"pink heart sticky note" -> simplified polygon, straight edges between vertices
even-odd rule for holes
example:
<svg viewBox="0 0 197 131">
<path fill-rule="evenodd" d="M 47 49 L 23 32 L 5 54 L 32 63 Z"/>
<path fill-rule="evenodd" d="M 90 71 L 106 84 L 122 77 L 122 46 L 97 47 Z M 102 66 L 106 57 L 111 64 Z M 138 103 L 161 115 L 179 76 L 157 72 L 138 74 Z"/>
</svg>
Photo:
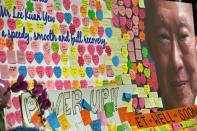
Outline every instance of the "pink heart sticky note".
<svg viewBox="0 0 197 131">
<path fill-rule="evenodd" d="M 51 44 L 49 42 L 45 42 L 43 45 L 43 49 L 44 53 L 50 53 L 51 49 Z"/>
<path fill-rule="evenodd" d="M 117 4 L 113 4 L 112 10 L 115 16 L 116 15 L 117 15 L 119 11 L 118 6 Z"/>
<path fill-rule="evenodd" d="M 81 23 L 79 17 L 73 17 L 73 23 L 76 28 L 78 28 L 79 27 Z"/>
<path fill-rule="evenodd" d="M 71 3 L 70 0 L 63 0 L 63 5 L 66 10 L 69 10 L 70 8 Z"/>
<path fill-rule="evenodd" d="M 131 1 L 132 0 L 124 0 L 125 5 L 126 7 L 130 7 Z"/>
<path fill-rule="evenodd" d="M 69 80 L 64 80 L 64 88 L 67 89 L 71 89 L 71 81 Z"/>
<path fill-rule="evenodd" d="M 60 59 L 60 55 L 57 53 L 53 53 L 52 55 L 52 59 L 55 64 L 57 65 L 59 63 Z"/>
<path fill-rule="evenodd" d="M 127 19 L 126 25 L 129 30 L 132 30 L 132 20 L 131 19 Z"/>
<path fill-rule="evenodd" d="M 96 45 L 96 50 L 99 56 L 101 56 L 103 52 L 103 50 L 102 45 Z"/>
<path fill-rule="evenodd" d="M 131 18 L 132 14 L 132 12 L 131 8 L 126 8 L 126 16 L 129 18 Z"/>
<path fill-rule="evenodd" d="M 136 27 L 139 23 L 139 17 L 137 16 L 133 16 L 132 20 L 133 20 L 134 25 L 136 25 Z"/>
<path fill-rule="evenodd" d="M 104 32 L 104 27 L 100 26 L 99 28 L 98 26 L 98 36 L 101 37 L 103 36 Z"/>
<path fill-rule="evenodd" d="M 47 89 L 50 90 L 54 90 L 54 81 L 52 80 L 48 80 L 46 84 Z"/>
<path fill-rule="evenodd" d="M 18 71 L 16 66 L 9 66 L 9 74 L 12 78 L 16 78 L 17 74 L 18 76 Z"/>
<path fill-rule="evenodd" d="M 82 57 L 83 55 L 84 54 L 86 49 L 85 45 L 79 45 L 77 46 L 78 52 Z"/>
<path fill-rule="evenodd" d="M 52 57 L 50 53 L 44 53 L 44 60 L 47 65 L 49 65 L 52 59 Z"/>
<path fill-rule="evenodd" d="M 17 111 L 20 107 L 20 102 L 19 97 L 13 97 L 12 99 L 12 103 L 16 110 L 17 108 Z"/>
<path fill-rule="evenodd" d="M 145 104 L 145 102 L 144 98 L 139 98 L 139 105 L 141 109 L 144 108 Z"/>
<path fill-rule="evenodd" d="M 88 82 L 85 80 L 80 80 L 81 89 L 82 88 L 87 88 L 88 86 Z"/>
<path fill-rule="evenodd" d="M 114 15 L 112 18 L 112 22 L 115 27 L 119 27 L 119 16 Z"/>
<path fill-rule="evenodd" d="M 83 66 L 84 64 L 84 60 L 82 56 L 78 56 L 78 62 L 79 66 Z"/>
<path fill-rule="evenodd" d="M 68 48 L 68 44 L 64 42 L 60 43 L 60 49 L 62 53 L 67 53 Z"/>
<path fill-rule="evenodd" d="M 18 42 L 18 46 L 21 52 L 24 52 L 26 50 L 27 46 L 27 41 L 23 39 L 19 39 Z"/>
<path fill-rule="evenodd" d="M 42 66 L 37 66 L 36 69 L 37 74 L 41 79 L 44 75 L 44 67 Z"/>
<path fill-rule="evenodd" d="M 21 124 L 22 122 L 22 115 L 20 110 L 15 112 L 15 117 L 17 118 L 15 118 L 17 123 Z"/>
<path fill-rule="evenodd" d="M 41 14 L 43 11 L 43 3 L 39 2 L 35 2 L 34 4 L 36 12 L 39 14 Z"/>
<path fill-rule="evenodd" d="M 60 24 L 59 27 L 60 31 L 63 35 L 67 33 L 68 27 L 66 24 Z"/>
<path fill-rule="evenodd" d="M 120 23 L 121 27 L 124 27 L 126 24 L 126 17 L 124 16 L 120 16 Z"/>
<path fill-rule="evenodd" d="M 99 56 L 97 55 L 93 55 L 92 58 L 94 64 L 97 65 L 99 64 Z"/>
<path fill-rule="evenodd" d="M 85 54 L 84 56 L 84 60 L 87 65 L 89 65 L 91 62 L 91 56 L 89 54 Z"/>
<path fill-rule="evenodd" d="M 134 14 L 134 15 L 138 16 L 139 10 L 140 9 L 136 6 L 133 6 L 132 11 Z"/>
<path fill-rule="evenodd" d="M 62 23 L 64 20 L 64 13 L 62 12 L 57 12 L 56 15 L 56 17 L 59 23 Z"/>
<path fill-rule="evenodd" d="M 3 63 L 6 61 L 7 55 L 6 57 L 6 52 L 4 51 L 0 51 L 0 62 Z"/>
<path fill-rule="evenodd" d="M 88 52 L 91 54 L 89 55 L 94 55 L 95 49 L 94 45 L 88 45 Z"/>
<path fill-rule="evenodd" d="M 61 90 L 63 88 L 63 84 L 62 80 L 56 80 L 55 82 L 55 86 L 57 90 Z"/>
<path fill-rule="evenodd" d="M 40 43 L 38 41 L 34 41 L 31 43 L 31 47 L 34 52 L 36 52 L 40 51 Z"/>
<path fill-rule="evenodd" d="M 54 4 L 49 2 L 47 2 L 46 7 L 47 12 L 48 14 L 53 15 L 54 9 Z"/>
<path fill-rule="evenodd" d="M 133 98 L 132 103 L 132 107 L 137 108 L 138 103 L 138 99 L 137 98 Z"/>
<path fill-rule="evenodd" d="M 28 75 L 32 78 L 34 78 L 36 73 L 36 70 L 34 66 L 28 66 L 27 69 Z"/>
<path fill-rule="evenodd" d="M 31 51 L 26 51 L 25 55 L 26 59 L 29 63 L 32 63 L 34 59 L 34 53 Z"/>
<path fill-rule="evenodd" d="M 120 6 L 118 7 L 119 13 L 120 15 L 124 16 L 125 14 L 125 7 L 124 6 Z"/>
<path fill-rule="evenodd" d="M 83 17 L 82 19 L 82 23 L 84 26 L 88 26 L 89 24 L 89 18 L 87 17 Z"/>
<path fill-rule="evenodd" d="M 48 78 L 51 78 L 53 75 L 53 70 L 52 66 L 46 66 L 45 68 L 45 72 Z"/>
<path fill-rule="evenodd" d="M 78 13 L 78 5 L 76 4 L 72 4 L 71 7 L 72 13 L 75 15 L 79 14 Z"/>
<path fill-rule="evenodd" d="M 97 67 L 93 67 L 93 74 L 95 78 L 96 76 L 96 79 L 99 75 L 99 68 Z"/>
</svg>

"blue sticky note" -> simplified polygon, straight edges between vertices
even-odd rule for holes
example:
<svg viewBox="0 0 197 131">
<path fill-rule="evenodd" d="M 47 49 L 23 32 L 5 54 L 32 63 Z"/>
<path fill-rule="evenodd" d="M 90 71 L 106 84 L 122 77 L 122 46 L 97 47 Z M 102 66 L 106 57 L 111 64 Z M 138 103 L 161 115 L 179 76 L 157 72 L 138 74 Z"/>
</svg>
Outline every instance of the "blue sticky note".
<svg viewBox="0 0 197 131">
<path fill-rule="evenodd" d="M 98 11 L 97 10 L 96 15 L 99 20 L 102 20 L 103 18 L 103 12 L 102 11 Z"/>
<path fill-rule="evenodd" d="M 89 78 L 91 78 L 93 74 L 93 72 L 92 67 L 86 67 L 86 73 Z"/>
<path fill-rule="evenodd" d="M 82 99 L 80 103 L 83 108 L 88 110 L 91 111 L 92 109 L 91 105 L 89 105 L 87 101 L 84 99 Z"/>
<path fill-rule="evenodd" d="M 23 75 L 25 78 L 27 74 L 27 70 L 26 66 L 19 66 L 18 70 L 19 74 L 23 74 Z"/>
<path fill-rule="evenodd" d="M 42 60 L 43 60 L 43 56 L 42 52 L 36 52 L 34 55 L 34 57 L 37 63 L 40 64 L 41 64 Z"/>
<path fill-rule="evenodd" d="M 46 117 L 46 119 L 53 130 L 58 129 L 60 126 L 57 116 L 55 113 L 56 112 L 52 112 L 49 116 Z"/>
<path fill-rule="evenodd" d="M 118 56 L 114 56 L 113 55 L 112 60 L 113 65 L 117 67 L 119 64 L 119 57 Z"/>
<path fill-rule="evenodd" d="M 108 26 L 105 30 L 106 36 L 110 38 L 112 35 L 112 29 L 109 27 Z"/>
<path fill-rule="evenodd" d="M 125 101 L 130 101 L 132 97 L 133 96 L 129 93 L 123 93 L 122 100 Z"/>
<path fill-rule="evenodd" d="M 53 72 L 54 70 L 54 73 L 56 77 L 56 78 L 60 78 L 62 73 L 61 70 L 62 69 L 58 66 L 55 66 Z"/>
<path fill-rule="evenodd" d="M 92 129 L 92 131 L 101 131 L 101 120 L 99 119 L 97 120 L 93 120 L 91 124 L 90 125 Z"/>
<path fill-rule="evenodd" d="M 64 16 L 65 20 L 67 24 L 70 24 L 72 20 L 72 16 L 71 13 L 65 13 Z"/>
</svg>

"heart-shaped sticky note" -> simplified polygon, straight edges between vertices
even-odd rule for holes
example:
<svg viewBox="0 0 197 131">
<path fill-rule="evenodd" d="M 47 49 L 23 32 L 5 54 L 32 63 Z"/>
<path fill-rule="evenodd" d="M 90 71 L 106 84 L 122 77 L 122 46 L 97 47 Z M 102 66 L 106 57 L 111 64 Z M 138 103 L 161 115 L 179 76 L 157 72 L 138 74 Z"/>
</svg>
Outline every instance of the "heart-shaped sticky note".
<svg viewBox="0 0 197 131">
<path fill-rule="evenodd" d="M 48 90 L 54 90 L 54 81 L 52 80 L 47 80 L 46 82 L 46 86 Z"/>
<path fill-rule="evenodd" d="M 49 65 L 52 59 L 52 57 L 50 53 L 44 53 L 44 60 L 47 65 Z"/>
<path fill-rule="evenodd" d="M 84 56 L 84 60 L 87 65 L 89 65 L 91 62 L 91 56 L 89 54 L 85 54 Z"/>
<path fill-rule="evenodd" d="M 100 11 L 96 11 L 96 15 L 99 20 L 102 20 L 103 18 L 103 14 L 102 10 Z"/>
<path fill-rule="evenodd" d="M 88 9 L 88 15 L 91 20 L 94 20 L 95 16 L 95 14 L 94 10 L 90 9 L 89 11 Z"/>
<path fill-rule="evenodd" d="M 52 66 L 46 66 L 45 68 L 45 72 L 48 78 L 51 78 L 53 75 L 53 70 Z"/>
<path fill-rule="evenodd" d="M 27 70 L 26 66 L 19 66 L 18 69 L 19 74 L 23 74 L 23 75 L 25 78 L 27 74 Z"/>
<path fill-rule="evenodd" d="M 120 6 L 118 7 L 119 13 L 120 15 L 124 16 L 126 11 L 124 6 Z"/>
<path fill-rule="evenodd" d="M 41 64 L 43 59 L 43 55 L 42 52 L 36 52 L 34 55 L 34 57 L 37 63 L 40 64 Z"/>
<path fill-rule="evenodd" d="M 119 16 L 114 15 L 112 18 L 112 22 L 115 27 L 119 27 Z"/>
<path fill-rule="evenodd" d="M 119 20 L 120 18 L 120 26 L 123 27 L 126 25 L 126 17 L 122 16 L 124 17 L 120 16 Z"/>
<path fill-rule="evenodd" d="M 91 78 L 93 74 L 93 72 L 92 67 L 86 67 L 86 73 L 89 78 Z"/>
<path fill-rule="evenodd" d="M 100 64 L 99 63 L 99 56 L 97 55 L 93 55 L 92 58 L 93 63 L 96 65 Z"/>
<path fill-rule="evenodd" d="M 64 24 L 60 24 L 59 27 L 60 31 L 63 35 L 67 33 L 68 27 L 67 25 L 63 23 Z"/>
<path fill-rule="evenodd" d="M 31 76 L 29 77 L 33 79 L 35 76 L 36 72 L 36 68 L 33 66 L 29 66 L 27 67 L 28 75 Z"/>
<path fill-rule="evenodd" d="M 79 17 L 73 17 L 73 24 L 76 28 L 80 28 L 79 27 L 81 23 Z"/>
<path fill-rule="evenodd" d="M 132 12 L 131 8 L 126 8 L 126 16 L 129 18 L 131 18 L 132 14 Z"/>
<path fill-rule="evenodd" d="M 19 39 L 18 42 L 18 46 L 20 50 L 20 51 L 24 52 L 26 50 L 27 46 L 27 41 L 22 39 Z"/>
<path fill-rule="evenodd" d="M 3 63 L 6 61 L 7 55 L 6 57 L 6 52 L 4 51 L 0 51 L 0 62 Z"/>
<path fill-rule="evenodd" d="M 71 81 L 69 80 L 64 80 L 64 88 L 67 89 L 71 89 Z"/>
<path fill-rule="evenodd" d="M 52 55 L 52 59 L 55 64 L 57 65 L 59 63 L 60 59 L 60 55 L 57 53 L 53 53 Z"/>
<path fill-rule="evenodd" d="M 37 74 L 41 79 L 44 75 L 44 67 L 42 66 L 37 66 L 36 69 Z"/>
<path fill-rule="evenodd" d="M 70 24 L 72 20 L 72 16 L 71 13 L 65 13 L 64 16 L 65 20 L 67 24 Z"/>
<path fill-rule="evenodd" d="M 62 80 L 56 80 L 55 82 L 55 86 L 57 90 L 61 90 L 63 88 L 63 84 L 64 84 Z"/>
<path fill-rule="evenodd" d="M 117 67 L 119 64 L 119 57 L 118 56 L 114 56 L 113 55 L 112 60 L 113 65 Z"/>
<path fill-rule="evenodd" d="M 64 13 L 62 12 L 57 12 L 56 15 L 56 17 L 59 23 L 62 23 L 64 19 Z"/>
<path fill-rule="evenodd" d="M 26 51 L 25 55 L 26 59 L 29 63 L 32 63 L 34 59 L 34 53 L 31 51 Z"/>
<path fill-rule="evenodd" d="M 105 32 L 108 38 L 109 36 L 109 39 L 112 35 L 112 29 L 109 27 L 108 26 L 105 30 Z"/>
<path fill-rule="evenodd" d="M 84 54 L 86 49 L 85 45 L 79 45 L 77 46 L 78 52 L 82 57 L 83 55 Z"/>
<path fill-rule="evenodd" d="M 97 67 L 93 67 L 93 72 L 95 78 L 96 76 L 96 79 L 99 75 L 99 68 Z"/>
<path fill-rule="evenodd" d="M 104 32 L 104 27 L 100 26 L 99 28 L 98 26 L 98 36 L 101 37 L 103 36 Z"/>
<path fill-rule="evenodd" d="M 126 7 L 130 7 L 131 1 L 132 0 L 124 0 L 124 3 Z"/>
<path fill-rule="evenodd" d="M 18 76 L 18 71 L 16 66 L 9 66 L 9 67 L 8 71 L 9 69 L 9 74 L 12 78 L 16 78 L 17 74 Z"/>
<path fill-rule="evenodd" d="M 88 86 L 88 82 L 85 80 L 80 80 L 81 89 L 82 88 L 87 88 Z"/>
<path fill-rule="evenodd" d="M 54 76 L 55 74 L 56 78 L 60 78 L 62 73 L 61 68 L 59 66 L 55 66 L 53 70 L 54 72 Z"/>
<path fill-rule="evenodd" d="M 88 45 L 87 49 L 88 47 L 88 50 L 89 54 L 90 52 L 90 55 L 94 55 L 95 49 L 94 45 Z"/>
<path fill-rule="evenodd" d="M 78 62 L 79 66 L 83 66 L 84 64 L 84 60 L 82 56 L 78 56 Z"/>
<path fill-rule="evenodd" d="M 101 56 L 103 52 L 103 50 L 102 45 L 96 45 L 96 50 L 99 56 Z"/>
<path fill-rule="evenodd" d="M 63 5 L 66 10 L 69 10 L 70 9 L 71 1 L 69 0 L 63 0 Z"/>
<path fill-rule="evenodd" d="M 31 43 L 31 47 L 34 52 L 38 52 L 40 49 L 40 43 L 38 41 L 34 41 Z"/>
</svg>

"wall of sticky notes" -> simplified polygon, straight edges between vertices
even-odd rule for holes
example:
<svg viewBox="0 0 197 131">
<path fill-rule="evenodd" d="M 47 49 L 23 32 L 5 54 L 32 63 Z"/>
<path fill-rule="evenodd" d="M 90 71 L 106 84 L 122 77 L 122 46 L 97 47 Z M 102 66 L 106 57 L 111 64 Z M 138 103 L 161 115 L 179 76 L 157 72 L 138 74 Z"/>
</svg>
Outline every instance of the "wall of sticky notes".
<svg viewBox="0 0 197 131">
<path fill-rule="evenodd" d="M 122 94 L 126 91 L 131 94 L 124 94 L 125 103 L 117 102 L 120 104 L 109 104 L 111 109 L 116 106 L 115 114 L 112 119 L 109 111 L 109 118 L 101 122 L 96 120 L 97 117 L 92 121 L 88 121 L 89 129 L 94 129 L 95 125 L 104 124 L 106 127 L 106 123 L 119 117 L 118 108 L 122 106 L 128 107 L 128 112 L 134 112 L 137 110 L 143 112 L 157 111 L 163 107 L 161 99 L 157 94 L 158 88 L 157 78 L 154 65 L 149 59 L 148 51 L 145 45 L 144 20 L 145 15 L 144 8 L 144 0 L 126 0 L 122 1 L 116 0 L 78 0 L 5 0 L 0 2 L 0 78 L 6 80 L 11 84 L 14 82 L 19 74 L 23 74 L 29 83 L 29 88 L 33 89 L 33 79 L 39 80 L 51 94 L 57 90 L 77 91 L 84 92 L 84 98 L 90 97 L 91 93 L 89 89 L 101 87 L 119 87 L 117 97 L 118 101 L 122 101 Z M 19 98 L 19 94 L 13 94 L 10 103 L 11 109 L 4 109 L 6 128 L 11 128 L 22 125 L 23 121 L 28 125 L 32 125 L 31 118 L 35 118 L 35 112 L 29 114 L 25 112 L 24 101 L 22 107 Z M 76 118 L 74 114 L 66 114 L 69 119 L 65 118 L 65 111 L 63 108 L 60 112 L 51 109 L 45 119 L 49 122 L 45 127 L 49 127 L 55 123 L 53 129 L 62 126 L 66 128 L 73 126 L 78 122 L 74 120 L 79 120 L 77 127 L 84 126 L 83 122 L 83 115 L 78 115 Z M 79 106 L 77 113 L 85 114 L 90 113 L 82 110 L 78 101 L 70 101 L 68 105 L 75 105 Z M 30 100 L 26 105 L 30 104 L 28 108 L 33 110 L 36 103 Z M 102 117 L 105 101 L 98 110 L 100 112 L 98 116 Z M 61 125 L 56 121 L 69 121 L 70 125 Z M 115 122 L 106 128 L 113 130 Z M 57 99 L 54 99 L 53 106 L 57 104 Z M 102 100 L 109 99 L 104 94 Z M 52 95 L 51 98 L 57 98 Z M 91 106 L 93 104 L 88 100 Z M 71 110 L 74 111 L 73 107 Z"/>
</svg>

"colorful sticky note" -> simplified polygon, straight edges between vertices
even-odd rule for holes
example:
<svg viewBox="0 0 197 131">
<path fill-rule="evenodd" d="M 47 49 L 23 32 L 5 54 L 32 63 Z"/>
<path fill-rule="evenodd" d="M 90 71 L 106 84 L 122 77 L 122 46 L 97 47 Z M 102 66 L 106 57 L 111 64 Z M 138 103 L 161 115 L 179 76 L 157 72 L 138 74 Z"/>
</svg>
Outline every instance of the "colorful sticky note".
<svg viewBox="0 0 197 131">
<path fill-rule="evenodd" d="M 82 99 L 80 103 L 83 108 L 88 110 L 91 111 L 92 109 L 91 105 L 89 104 L 88 103 L 85 99 Z"/>
<path fill-rule="evenodd" d="M 57 116 L 55 113 L 56 112 L 52 112 L 51 114 L 46 117 L 46 119 L 50 125 L 53 130 L 58 129 L 60 126 Z"/>
<path fill-rule="evenodd" d="M 61 114 L 63 115 L 58 116 L 58 120 L 62 129 L 68 129 L 72 126 L 71 125 L 68 120 L 65 113 Z"/>
<path fill-rule="evenodd" d="M 114 106 L 114 102 L 109 102 L 105 104 L 104 107 L 105 113 L 107 118 L 109 118 L 113 116 L 113 112 L 115 111 Z"/>
<path fill-rule="evenodd" d="M 123 93 L 122 100 L 125 101 L 130 101 L 132 97 L 133 96 L 129 93 Z"/>
<path fill-rule="evenodd" d="M 126 129 L 125 130 L 125 125 L 123 123 L 121 126 L 120 124 L 117 128 L 117 131 L 125 131 Z"/>
<path fill-rule="evenodd" d="M 101 120 L 99 119 L 97 120 L 93 120 L 91 124 L 90 125 L 92 129 L 92 131 L 101 131 Z"/>
<path fill-rule="evenodd" d="M 89 123 L 93 123 L 92 122 L 90 115 L 90 111 L 85 109 L 83 110 L 80 111 L 80 112 L 82 120 L 85 126 L 91 124 Z"/>
<path fill-rule="evenodd" d="M 98 111 L 97 116 L 101 121 L 102 125 L 102 126 L 106 126 L 107 124 L 107 119 L 104 111 Z"/>
</svg>

